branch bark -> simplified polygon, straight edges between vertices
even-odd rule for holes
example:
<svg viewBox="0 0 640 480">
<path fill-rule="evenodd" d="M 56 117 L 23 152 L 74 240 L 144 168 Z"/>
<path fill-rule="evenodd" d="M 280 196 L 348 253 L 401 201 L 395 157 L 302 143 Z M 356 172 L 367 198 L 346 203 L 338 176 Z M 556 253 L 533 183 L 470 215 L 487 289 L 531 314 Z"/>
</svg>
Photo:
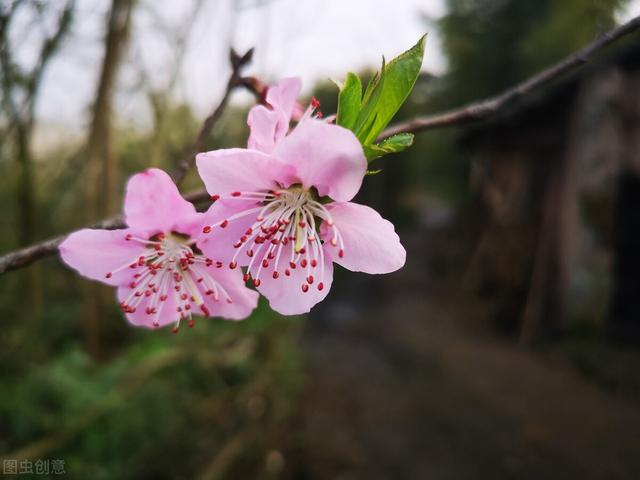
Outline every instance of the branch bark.
<svg viewBox="0 0 640 480">
<path fill-rule="evenodd" d="M 382 132 L 380 139 L 404 132 L 414 133 L 486 119 L 514 101 L 534 91 L 574 69 L 591 61 L 598 52 L 612 43 L 640 29 L 640 16 L 605 34 L 584 48 L 518 85 L 490 98 L 470 104 L 464 107 L 433 116 L 421 117 L 394 125 Z M 236 70 L 243 66 L 242 59 L 252 54 L 251 50 L 241 57 L 235 56 L 240 65 L 235 66 L 228 83 L 227 90 L 220 104 L 206 120 L 198 136 L 189 151 L 176 167 L 173 173 L 174 180 L 180 182 L 194 161 L 195 153 L 203 146 L 206 136 L 222 113 L 230 94 L 229 90 L 238 86 L 243 86 L 259 96 L 255 80 L 242 78 Z M 0 274 L 23 267 L 57 252 L 57 248 L 68 234 L 65 234 L 4 255 L 0 257 Z M 122 218 L 106 219 L 91 228 L 122 228 Z M 199 191 L 190 193 L 184 196 L 192 201 L 207 199 L 206 192 Z M 232 55 L 232 67 L 234 64 L 234 55 Z"/>
</svg>

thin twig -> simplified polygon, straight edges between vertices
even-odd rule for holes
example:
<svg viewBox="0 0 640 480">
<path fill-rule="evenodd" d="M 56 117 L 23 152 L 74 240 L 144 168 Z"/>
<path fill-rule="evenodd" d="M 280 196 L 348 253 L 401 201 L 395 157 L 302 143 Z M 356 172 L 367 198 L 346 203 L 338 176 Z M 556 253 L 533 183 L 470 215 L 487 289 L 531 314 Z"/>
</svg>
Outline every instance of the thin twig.
<svg viewBox="0 0 640 480">
<path fill-rule="evenodd" d="M 596 53 L 617 40 L 640 29 L 640 15 L 623 25 L 608 32 L 589 45 L 529 79 L 500 94 L 481 101 L 472 103 L 464 107 L 433 116 L 421 117 L 394 125 L 382 132 L 380 139 L 404 132 L 415 133 L 484 119 L 496 113 L 516 99 L 520 98 L 574 69 L 583 65 L 592 60 Z M 178 182 L 182 179 L 194 161 L 195 154 L 201 149 L 208 134 L 222 113 L 232 88 L 243 86 L 259 97 L 263 94 L 256 79 L 244 78 L 239 75 L 239 68 L 243 65 L 236 65 L 229 80 L 227 90 L 220 104 L 206 120 L 195 142 L 173 173 L 173 178 Z M 40 259 L 56 253 L 59 245 L 68 234 L 65 234 L 4 255 L 0 257 L 0 274 L 26 266 Z M 106 220 L 94 226 L 94 228 L 120 228 L 123 222 L 120 218 Z M 202 199 L 203 192 L 191 192 L 185 197 L 190 198 L 197 197 Z M 242 57 L 234 57 L 241 60 L 251 55 L 251 50 Z"/>
<path fill-rule="evenodd" d="M 253 54 L 253 49 L 248 50 L 245 54 L 240 56 L 232 48 L 230 51 L 230 60 L 232 68 L 232 72 L 229 78 L 225 92 L 217 107 L 205 120 L 197 137 L 184 156 L 176 166 L 171 176 L 176 184 L 180 184 L 183 179 L 195 160 L 195 155 L 203 149 L 206 138 L 208 137 L 213 127 L 218 121 L 225 109 L 229 98 L 234 89 L 241 86 L 248 88 L 241 75 L 241 69 L 251 61 Z"/>
<path fill-rule="evenodd" d="M 640 15 L 628 22 L 606 33 L 581 50 L 570 55 L 559 62 L 517 85 L 495 96 L 479 101 L 474 102 L 460 108 L 429 116 L 420 117 L 393 125 L 382 132 L 379 139 L 383 139 L 399 133 L 413 133 L 476 121 L 483 120 L 495 114 L 514 101 L 525 96 L 567 73 L 591 61 L 600 50 L 623 37 L 640 29 Z"/>
</svg>

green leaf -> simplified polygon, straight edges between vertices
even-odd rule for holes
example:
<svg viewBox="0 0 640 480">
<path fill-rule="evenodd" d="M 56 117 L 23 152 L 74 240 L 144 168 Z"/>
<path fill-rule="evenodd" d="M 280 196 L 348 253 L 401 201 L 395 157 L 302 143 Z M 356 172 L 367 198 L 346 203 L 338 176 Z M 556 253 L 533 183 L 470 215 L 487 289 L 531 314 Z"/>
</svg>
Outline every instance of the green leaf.
<svg viewBox="0 0 640 480">
<path fill-rule="evenodd" d="M 378 135 L 388 124 L 408 97 L 418 77 L 423 60 L 426 34 L 413 47 L 392 60 L 385 68 L 384 64 L 381 77 L 385 79 L 374 86 L 370 96 L 376 96 L 376 101 L 372 105 L 372 110 L 367 112 L 368 119 L 373 116 L 374 122 L 367 130 L 366 135 L 362 138 L 358 135 L 364 145 L 374 142 Z M 367 92 L 363 101 L 363 103 L 367 102 Z"/>
<path fill-rule="evenodd" d="M 387 154 L 400 152 L 411 146 L 413 142 L 414 135 L 410 133 L 401 133 L 388 138 L 377 144 L 365 145 L 363 147 L 367 160 L 371 161 L 382 156 Z"/>
<path fill-rule="evenodd" d="M 339 98 L 338 99 L 337 124 L 348 129 L 353 129 L 356 123 L 361 106 L 362 98 L 362 84 L 360 79 L 356 74 L 349 72 L 344 84 L 340 88 Z"/>
<path fill-rule="evenodd" d="M 383 56 L 382 67 L 380 73 L 376 73 L 369 82 L 366 89 L 362 102 L 362 106 L 353 130 L 356 135 L 363 145 L 366 144 L 365 139 L 368 135 L 371 128 L 375 122 L 377 106 L 382 94 L 386 75 L 386 63 Z"/>
</svg>

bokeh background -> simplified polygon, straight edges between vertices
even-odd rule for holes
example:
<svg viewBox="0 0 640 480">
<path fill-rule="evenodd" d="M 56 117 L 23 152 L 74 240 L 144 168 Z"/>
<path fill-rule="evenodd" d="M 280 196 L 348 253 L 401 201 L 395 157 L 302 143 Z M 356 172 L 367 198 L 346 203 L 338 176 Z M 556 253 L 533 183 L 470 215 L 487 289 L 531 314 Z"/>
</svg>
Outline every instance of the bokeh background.
<svg viewBox="0 0 640 480">
<path fill-rule="evenodd" d="M 636 33 L 601 52 L 587 67 L 562 78 L 484 122 L 418 134 L 411 150 L 376 161 L 380 174 L 368 177 L 357 201 L 373 206 L 396 225 L 408 253 L 406 267 L 395 274 L 374 277 L 338 270 L 330 297 L 305 317 L 280 317 L 264 304 L 244 323 L 205 320 L 179 332 L 133 330 L 119 312 L 112 291 L 78 277 L 54 257 L 0 277 L 0 456 L 4 460 L 63 459 L 68 478 L 337 479 L 640 479 L 640 35 Z M 335 111 L 336 89 L 330 79 L 342 80 L 349 69 L 367 77 L 381 62 L 412 46 L 425 31 L 429 32 L 424 72 L 396 121 L 434 113 L 494 94 L 524 79 L 640 13 L 640 2 L 631 0 L 191 0 L 182 2 L 141 0 L 0 0 L 0 248 L 3 253 L 118 213 L 126 176 L 153 165 L 170 170 L 193 142 L 202 121 L 222 96 L 229 73 L 228 49 L 256 47 L 253 63 L 243 72 L 270 83 L 290 74 L 303 77 L 305 98 L 319 97 L 324 113 Z M 255 100 L 246 92 L 237 92 L 206 143 L 208 149 L 246 144 L 246 113 Z M 191 171 L 182 190 L 202 187 Z"/>
</svg>

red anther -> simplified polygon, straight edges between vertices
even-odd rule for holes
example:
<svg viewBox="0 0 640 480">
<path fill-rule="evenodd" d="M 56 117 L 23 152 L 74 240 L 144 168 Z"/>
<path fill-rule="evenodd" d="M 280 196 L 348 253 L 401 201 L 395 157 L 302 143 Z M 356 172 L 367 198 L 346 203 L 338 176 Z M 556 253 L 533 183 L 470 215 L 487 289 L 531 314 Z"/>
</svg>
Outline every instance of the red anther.
<svg viewBox="0 0 640 480">
<path fill-rule="evenodd" d="M 267 259 L 263 259 L 262 264 L 263 268 L 267 268 L 269 265 L 269 263 Z"/>
<path fill-rule="evenodd" d="M 310 284 L 313 284 L 314 280 L 314 279 L 313 275 L 309 275 L 307 278 L 307 282 Z"/>
<path fill-rule="evenodd" d="M 111 272 L 107 272 L 109 273 L 106 273 L 105 278 L 109 279 L 110 278 L 112 277 L 112 273 Z"/>
<path fill-rule="evenodd" d="M 201 277 L 197 279 L 197 283 L 202 283 L 203 280 L 205 280 Z"/>
<path fill-rule="evenodd" d="M 177 334 L 179 332 L 179 328 L 178 327 L 174 327 L 172 330 L 173 335 L 174 334 Z"/>
<path fill-rule="evenodd" d="M 260 286 L 261 282 L 260 279 L 254 279 L 253 283 L 255 287 L 256 287 Z"/>
<path fill-rule="evenodd" d="M 164 233 L 158 233 L 157 236 L 158 240 L 163 240 L 165 237 Z"/>
<path fill-rule="evenodd" d="M 304 293 L 308 292 L 309 288 L 309 285 L 305 283 L 306 284 L 303 284 L 301 288 Z"/>
<path fill-rule="evenodd" d="M 276 271 L 274 271 L 272 275 L 273 279 L 277 279 L 279 277 L 279 273 Z"/>
<path fill-rule="evenodd" d="M 206 258 L 205 263 L 207 267 L 211 266 L 213 263 L 212 259 Z"/>
<path fill-rule="evenodd" d="M 247 238 L 248 237 L 244 235 L 242 236 L 241 236 L 240 240 L 242 243 L 246 242 Z"/>
<path fill-rule="evenodd" d="M 275 254 L 272 250 L 272 252 L 269 252 L 269 254 L 267 256 L 268 259 L 271 260 L 275 258 Z"/>
<path fill-rule="evenodd" d="M 189 310 L 191 309 L 191 305 L 190 304 L 186 304 L 184 308 L 186 309 L 184 310 Z"/>
<path fill-rule="evenodd" d="M 237 197 L 241 196 L 241 192 L 239 191 L 234 191 L 236 192 L 232 192 L 231 194 L 233 197 Z"/>
<path fill-rule="evenodd" d="M 296 266 L 295 262 L 291 261 L 289 264 L 291 268 L 291 269 L 295 269 L 296 267 Z"/>
<path fill-rule="evenodd" d="M 315 268 L 317 265 L 317 261 L 316 259 L 312 259 L 310 263 L 311 265 L 311 267 Z"/>
<path fill-rule="evenodd" d="M 234 246 L 232 247 L 236 248 L 236 249 L 241 247 L 242 246 L 242 242 L 240 240 L 238 241 L 232 245 Z"/>
<path fill-rule="evenodd" d="M 252 235 L 253 231 L 254 230 L 250 227 L 246 230 L 245 234 L 248 235 Z"/>
<path fill-rule="evenodd" d="M 133 263 L 130 265 L 128 266 L 132 269 L 135 269 L 137 267 L 137 263 Z"/>
<path fill-rule="evenodd" d="M 275 238 L 273 239 L 272 239 L 271 243 L 274 245 L 278 245 L 280 241 L 278 240 L 280 239 Z"/>
<path fill-rule="evenodd" d="M 174 288 L 176 292 L 179 292 L 181 289 L 182 288 L 178 285 L 177 284 Z"/>
<path fill-rule="evenodd" d="M 288 237 L 286 237 L 282 240 L 282 244 L 286 246 L 289 242 L 289 241 Z"/>
<path fill-rule="evenodd" d="M 318 110 L 316 113 L 316 117 L 318 118 L 322 118 L 323 116 L 322 112 Z"/>
<path fill-rule="evenodd" d="M 305 248 L 301 248 L 299 252 L 300 254 L 304 254 L 306 253 L 306 249 Z"/>
<path fill-rule="evenodd" d="M 135 274 L 134 274 L 133 278 L 136 279 L 140 277 L 142 275 L 138 273 L 137 273 Z"/>
<path fill-rule="evenodd" d="M 161 295 L 159 298 L 160 301 L 166 301 L 168 297 L 167 295 Z"/>
<path fill-rule="evenodd" d="M 324 286 L 325 285 L 321 282 L 320 282 L 317 287 L 318 290 L 321 291 L 323 290 Z"/>
<path fill-rule="evenodd" d="M 222 268 L 223 266 L 223 262 L 219 261 L 216 262 L 216 267 L 218 268 Z"/>
<path fill-rule="evenodd" d="M 129 285 L 130 288 L 133 289 L 136 287 L 136 283 L 135 282 L 131 282 Z"/>
<path fill-rule="evenodd" d="M 250 279 L 250 277 L 249 273 L 245 273 L 243 276 L 243 281 L 246 282 Z"/>
<path fill-rule="evenodd" d="M 203 304 L 199 306 L 201 310 L 206 316 L 210 316 L 210 312 L 207 307 Z"/>
<path fill-rule="evenodd" d="M 220 197 L 219 195 L 215 194 L 214 195 L 210 195 L 212 196 L 210 197 L 212 201 L 217 201 Z"/>
<path fill-rule="evenodd" d="M 301 228 L 305 228 L 306 224 L 304 221 L 300 221 L 299 223 L 299 227 Z"/>
<path fill-rule="evenodd" d="M 311 107 L 314 109 L 318 108 L 320 106 L 320 102 L 314 96 L 311 100 Z"/>
<path fill-rule="evenodd" d="M 235 269 L 237 266 L 237 262 L 233 261 L 229 263 L 229 268 L 231 269 Z"/>
<path fill-rule="evenodd" d="M 254 253 L 252 249 L 250 249 L 246 251 L 246 253 L 248 257 L 252 257 Z"/>
<path fill-rule="evenodd" d="M 125 236 L 125 240 L 127 241 L 129 241 L 133 238 L 132 234 L 128 234 Z"/>
<path fill-rule="evenodd" d="M 290 271 L 289 269 L 285 269 L 285 274 L 286 276 L 290 276 Z"/>
<path fill-rule="evenodd" d="M 308 263 L 306 259 L 302 259 L 300 263 L 300 264 L 302 268 L 306 268 L 307 264 Z"/>
<path fill-rule="evenodd" d="M 188 296 L 186 293 L 184 293 L 180 296 L 181 300 L 185 301 L 183 300 L 187 300 Z"/>
<path fill-rule="evenodd" d="M 228 220 L 225 219 L 220 225 L 221 228 L 225 228 L 227 227 L 229 223 Z"/>
<path fill-rule="evenodd" d="M 210 233 L 212 229 L 212 227 L 210 226 L 205 226 L 203 229 L 203 233 L 206 234 Z"/>
<path fill-rule="evenodd" d="M 189 328 L 193 328 L 195 324 L 195 321 L 192 319 L 191 318 L 188 322 L 188 326 Z"/>
<path fill-rule="evenodd" d="M 339 253 L 339 257 L 342 258 L 344 257 L 344 250 L 342 249 L 340 249 Z"/>
</svg>

